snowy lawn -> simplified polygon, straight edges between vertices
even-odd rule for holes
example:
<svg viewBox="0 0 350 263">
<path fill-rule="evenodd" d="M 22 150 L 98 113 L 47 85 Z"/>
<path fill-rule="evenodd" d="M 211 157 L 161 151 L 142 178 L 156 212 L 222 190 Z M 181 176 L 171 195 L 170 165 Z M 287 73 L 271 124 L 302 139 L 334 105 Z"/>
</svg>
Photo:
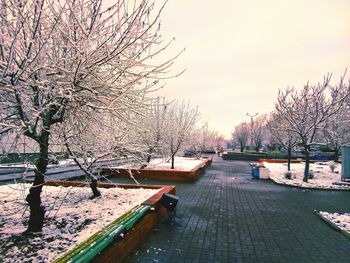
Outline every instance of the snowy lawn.
<svg viewBox="0 0 350 263">
<path fill-rule="evenodd" d="M 0 168 L 20 168 L 35 169 L 35 165 L 31 163 L 6 163 L 4 164 L 0 164 Z M 57 167 L 64 166 L 75 165 L 75 163 L 73 159 L 64 159 L 62 160 L 58 160 L 59 163 L 57 164 L 49 164 L 48 167 Z M 89 161 L 91 161 L 91 158 L 88 158 Z"/>
<path fill-rule="evenodd" d="M 207 159 L 201 158 L 199 159 L 195 158 L 179 157 L 175 157 L 174 167 L 175 169 L 173 170 L 184 171 L 189 171 L 204 163 Z M 145 169 L 159 169 L 170 170 L 171 168 L 171 160 L 168 162 L 169 159 L 159 158 L 154 158 L 156 159 L 151 159 L 151 162 L 147 166 Z M 122 166 L 118 166 L 113 168 L 135 168 L 131 166 L 133 165 L 124 165 Z"/>
<path fill-rule="evenodd" d="M 350 213 L 348 213 L 340 214 L 336 213 L 320 212 L 320 214 L 328 220 L 335 224 L 337 226 L 342 230 L 347 232 L 350 236 Z"/>
<path fill-rule="evenodd" d="M 350 187 L 345 185 L 335 185 L 332 183 L 341 182 L 341 164 L 338 164 L 334 172 L 332 172 L 329 166 L 329 162 L 310 163 L 310 170 L 312 170 L 314 174 L 314 179 L 309 179 L 307 183 L 303 181 L 303 176 L 305 163 L 292 163 L 291 166 L 292 179 L 286 179 L 285 174 L 287 171 L 287 163 L 266 163 L 265 161 L 264 166 L 270 170 L 270 178 L 276 182 L 282 184 L 292 185 L 302 187 L 312 188 L 327 189 L 343 189 L 350 190 Z"/>
<path fill-rule="evenodd" d="M 42 200 L 46 207 L 46 218 L 42 235 L 34 238 L 27 238 L 20 235 L 25 230 L 24 223 L 28 221 L 29 214 L 25 199 L 30 186 L 29 184 L 13 184 L 9 185 L 0 186 L 0 262 L 50 262 L 100 230 L 119 217 L 136 206 L 140 204 L 158 191 L 149 189 L 98 188 L 101 192 L 102 196 L 92 200 L 88 199 L 92 194 L 91 189 L 82 187 L 62 187 L 44 186 L 42 194 Z"/>
</svg>

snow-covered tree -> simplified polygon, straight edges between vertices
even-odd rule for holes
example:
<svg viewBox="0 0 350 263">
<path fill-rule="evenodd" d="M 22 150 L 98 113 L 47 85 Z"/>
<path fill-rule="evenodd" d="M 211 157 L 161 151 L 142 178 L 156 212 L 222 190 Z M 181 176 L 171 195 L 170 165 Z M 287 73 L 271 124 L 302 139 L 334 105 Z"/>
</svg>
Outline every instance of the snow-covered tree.
<svg viewBox="0 0 350 263">
<path fill-rule="evenodd" d="M 267 123 L 267 128 L 269 129 L 270 135 L 274 141 L 277 141 L 279 145 L 280 145 L 284 148 L 287 149 L 288 163 L 288 171 L 290 171 L 291 159 L 292 153 L 292 149 L 298 144 L 299 140 L 299 139 L 296 134 L 292 132 L 288 129 L 289 125 L 288 121 L 282 116 L 273 112 L 274 113 L 271 113 Z"/>
<path fill-rule="evenodd" d="M 318 133 L 323 130 L 328 120 L 340 110 L 346 97 L 349 95 L 349 86 L 344 83 L 344 75 L 336 86 L 332 87 L 330 85 L 331 76 L 327 75 L 322 82 L 315 85 L 305 85 L 303 89 L 299 92 L 293 88 L 289 88 L 279 91 L 277 102 L 275 106 L 275 111 L 278 117 L 285 120 L 288 132 L 290 132 L 297 136 L 303 146 L 305 153 L 305 167 L 303 180 L 307 182 L 309 175 L 310 147 L 312 145 L 320 143 L 317 139 Z"/>
<path fill-rule="evenodd" d="M 189 140 L 190 145 L 188 146 L 197 152 L 197 157 L 201 157 L 202 153 L 209 150 L 213 150 L 215 146 L 215 135 L 213 131 L 209 129 L 209 126 L 207 122 L 203 123 L 205 124 L 202 124 L 198 127 L 193 128 L 190 140 Z"/>
<path fill-rule="evenodd" d="M 268 150 L 271 151 L 281 151 L 282 147 L 282 146 L 279 142 L 273 135 L 268 127 L 269 123 L 267 123 L 266 140 L 267 143 L 266 144 Z"/>
<path fill-rule="evenodd" d="M 199 142 L 199 157 L 201 157 L 201 156 L 204 152 L 213 150 L 214 142 L 214 136 L 213 131 L 209 129 L 209 127 L 208 122 L 205 122 L 200 129 L 200 133 L 198 138 L 197 139 Z"/>
<path fill-rule="evenodd" d="M 239 144 L 240 148 L 240 151 L 243 152 L 245 148 L 246 147 L 250 132 L 250 128 L 248 124 L 244 122 L 235 127 L 235 129 L 232 135 L 233 142 Z"/>
<path fill-rule="evenodd" d="M 191 138 L 191 134 L 198 118 L 199 113 L 197 108 L 191 108 L 190 104 L 185 102 L 181 103 L 176 102 L 170 105 L 166 115 L 166 130 L 165 143 L 171 158 L 171 169 L 175 168 L 174 166 L 175 156 L 186 143 L 189 138 Z"/>
<path fill-rule="evenodd" d="M 183 146 L 184 150 L 188 150 L 193 151 L 195 152 L 197 157 L 198 157 L 201 155 L 202 151 L 201 152 L 202 147 L 203 139 L 202 137 L 203 133 L 202 131 L 203 127 L 194 127 L 191 132 L 190 137 L 187 141 L 187 143 Z"/>
<path fill-rule="evenodd" d="M 138 126 L 132 123 L 123 121 L 111 115 L 101 114 L 95 111 L 90 111 L 87 109 L 85 113 L 86 117 L 76 119 L 74 114 L 67 116 L 64 123 L 60 127 L 60 131 L 59 135 L 63 138 L 58 138 L 58 141 L 63 143 L 69 156 L 84 173 L 90 182 L 90 186 L 93 194 L 92 199 L 101 195 L 97 188 L 97 179 L 96 174 L 103 164 L 104 168 L 107 162 L 113 160 L 122 160 L 134 163 L 139 161 L 141 164 L 142 157 L 146 150 L 139 141 L 137 132 Z M 130 120 L 136 119 L 136 116 L 129 116 Z M 135 115 L 132 111 L 129 115 Z"/>
<path fill-rule="evenodd" d="M 263 143 L 266 137 L 266 123 L 267 117 L 265 114 L 256 117 L 253 123 L 251 137 L 252 135 L 252 140 L 255 151 L 257 151 L 258 153 L 259 149 L 263 146 Z"/>
<path fill-rule="evenodd" d="M 199 125 L 199 127 L 194 128 L 191 137 L 189 141 L 189 145 L 188 147 L 197 152 L 197 157 L 201 157 L 202 154 L 207 152 L 208 153 L 218 152 L 222 151 L 225 147 L 226 145 L 226 141 L 223 136 L 218 133 L 217 131 L 210 128 L 208 122 L 204 122 L 206 123 Z"/>
<path fill-rule="evenodd" d="M 159 97 L 151 101 L 151 105 L 146 110 L 144 114 L 139 117 L 138 122 L 138 136 L 140 137 L 141 143 L 147 148 L 146 153 L 146 159 L 147 165 L 151 160 L 152 156 L 159 154 L 163 154 L 164 150 L 164 140 L 166 132 L 166 116 L 169 103 L 165 101 L 165 98 L 161 101 Z"/>
<path fill-rule="evenodd" d="M 175 57 L 163 62 L 152 64 L 151 59 L 165 50 L 169 43 L 162 44 L 159 32 L 160 26 L 159 19 L 163 7 L 157 11 L 151 2 L 144 0 L 126 1 L 122 0 L 109 3 L 99 0 L 65 0 L 61 1 L 49 0 L 26 1 L 4 0 L 1 2 L 0 31 L 0 133 L 10 132 L 23 135 L 34 141 L 38 146 L 39 157 L 37 161 L 34 182 L 26 199 L 29 205 L 30 213 L 27 232 L 37 232 L 42 230 L 45 209 L 41 201 L 41 194 L 48 162 L 50 138 L 55 127 L 65 121 L 65 117 L 75 113 L 78 119 L 79 114 L 86 110 L 109 114 L 115 117 L 117 121 L 122 120 L 126 121 L 129 115 L 128 109 L 142 98 L 147 91 L 154 90 L 158 82 L 159 75 L 168 71 Z"/>
<path fill-rule="evenodd" d="M 218 131 L 214 130 L 209 130 L 206 137 L 205 146 L 205 150 L 211 152 L 221 152 L 226 146 L 226 141 L 225 139 Z"/>
<path fill-rule="evenodd" d="M 349 107 L 346 103 L 339 112 L 330 117 L 327 121 L 323 131 L 323 135 L 329 148 L 334 151 L 334 161 L 339 162 L 340 151 L 342 146 L 350 143 L 350 111 Z"/>
<path fill-rule="evenodd" d="M 215 144 L 215 148 L 218 153 L 222 152 L 226 147 L 227 146 L 227 142 L 224 137 L 225 136 L 218 134 L 220 133 L 215 133 L 215 139 L 214 137 Z"/>
</svg>

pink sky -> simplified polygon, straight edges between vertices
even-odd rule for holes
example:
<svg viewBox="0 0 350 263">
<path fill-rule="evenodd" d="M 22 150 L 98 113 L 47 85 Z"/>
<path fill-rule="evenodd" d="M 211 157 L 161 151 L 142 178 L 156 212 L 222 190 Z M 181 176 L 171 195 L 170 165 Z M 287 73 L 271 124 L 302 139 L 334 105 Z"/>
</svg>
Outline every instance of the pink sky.
<svg viewBox="0 0 350 263">
<path fill-rule="evenodd" d="M 323 76 L 329 72 L 333 73 L 336 81 L 350 64 L 350 0 L 295 0 L 291 1 L 271 0 L 262 1 L 258 0 L 236 1 L 228 0 L 214 1 L 192 0 L 170 0 L 162 16 L 162 33 L 165 39 L 176 38 L 175 44 L 167 52 L 174 54 L 185 47 L 186 50 L 177 61 L 174 70 L 187 69 L 185 73 L 176 79 L 167 80 L 167 86 L 158 93 L 170 99 L 189 99 L 194 106 L 198 105 L 203 120 L 209 120 L 210 126 L 229 138 L 234 126 L 243 121 L 249 121 L 246 113 L 265 113 L 272 110 L 279 89 L 283 89 L 289 85 L 299 88 L 308 81 L 315 82 L 322 80 Z"/>
</svg>

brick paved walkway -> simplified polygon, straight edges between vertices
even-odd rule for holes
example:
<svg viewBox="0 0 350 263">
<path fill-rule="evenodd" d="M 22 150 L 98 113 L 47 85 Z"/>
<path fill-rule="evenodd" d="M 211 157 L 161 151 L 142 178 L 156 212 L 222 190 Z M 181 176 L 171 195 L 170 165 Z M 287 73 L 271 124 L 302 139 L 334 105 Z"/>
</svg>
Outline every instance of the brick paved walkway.
<svg viewBox="0 0 350 263">
<path fill-rule="evenodd" d="M 260 262 L 350 262 L 350 241 L 323 222 L 313 214 L 313 209 L 333 212 L 350 212 L 350 192 L 306 191 L 275 185 L 270 182 L 255 180 L 251 178 L 248 162 L 232 161 L 224 161 L 215 157 L 213 164 L 199 180 L 193 184 L 177 183 L 177 194 L 180 199 L 176 223 L 172 226 L 161 222 L 145 244 L 131 255 L 127 262 Z"/>
</svg>

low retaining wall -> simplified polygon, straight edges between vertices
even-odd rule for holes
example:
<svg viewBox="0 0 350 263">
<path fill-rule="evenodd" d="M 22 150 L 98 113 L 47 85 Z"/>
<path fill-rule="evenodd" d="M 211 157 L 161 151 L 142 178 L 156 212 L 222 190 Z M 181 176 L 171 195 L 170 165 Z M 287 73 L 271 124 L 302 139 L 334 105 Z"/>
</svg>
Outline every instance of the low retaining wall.
<svg viewBox="0 0 350 263">
<path fill-rule="evenodd" d="M 259 162 L 276 163 L 288 163 L 288 160 L 286 159 L 259 159 Z M 304 161 L 302 160 L 292 160 L 289 162 L 294 163 L 299 163 Z"/>
<path fill-rule="evenodd" d="M 343 229 L 342 229 L 330 220 L 323 216 L 320 212 L 321 211 L 314 210 L 314 213 L 321 219 L 331 227 L 335 230 L 339 232 L 344 235 L 344 236 L 350 240 L 350 233 Z"/>
<path fill-rule="evenodd" d="M 254 154 L 236 153 L 223 153 L 222 156 L 223 159 L 226 160 L 232 160 L 249 161 L 259 161 L 259 159 L 266 158 L 266 154 L 256 153 L 258 154 Z"/>
<path fill-rule="evenodd" d="M 266 159 L 279 160 L 281 159 L 287 162 L 287 156 L 286 154 L 282 154 L 260 153 L 243 153 L 233 152 L 230 152 L 222 154 L 222 158 L 225 160 L 231 160 L 252 161 L 259 161 L 259 159 Z M 333 156 L 329 155 L 313 155 L 310 157 L 314 162 L 321 161 L 327 161 L 332 160 L 335 158 Z M 306 156 L 302 155 L 292 155 L 292 160 L 296 160 L 299 159 L 304 160 Z"/>
<path fill-rule="evenodd" d="M 288 160 L 286 159 L 259 159 L 259 162 L 276 163 L 288 163 Z M 298 163 L 305 162 L 305 160 L 299 159 L 293 159 L 292 158 L 291 163 Z M 313 160 L 309 160 L 310 163 L 321 162 L 323 161 L 317 160 L 311 159 Z"/>
<path fill-rule="evenodd" d="M 159 189 L 161 190 L 141 204 L 146 205 L 151 205 L 152 209 L 140 219 L 137 222 L 123 237 L 117 239 L 107 247 L 98 255 L 94 258 L 92 262 L 99 263 L 108 263 L 123 262 L 133 250 L 143 243 L 150 235 L 154 227 L 167 212 L 165 208 L 159 203 L 163 193 L 176 194 L 176 186 L 148 185 L 115 184 L 107 183 L 98 183 L 98 187 L 103 188 L 121 187 L 124 188 L 136 188 Z M 89 183 L 83 182 L 61 181 L 48 181 L 44 185 L 57 186 L 89 187 Z"/>
<path fill-rule="evenodd" d="M 201 164 L 189 171 L 184 171 L 168 169 L 135 169 L 113 168 L 103 168 L 101 173 L 106 175 L 111 176 L 126 178 L 130 178 L 130 171 L 136 179 L 166 180 L 173 181 L 192 182 L 198 179 L 199 176 L 204 173 L 205 169 L 212 164 L 212 159 L 208 158 L 204 158 L 203 164 Z"/>
</svg>

